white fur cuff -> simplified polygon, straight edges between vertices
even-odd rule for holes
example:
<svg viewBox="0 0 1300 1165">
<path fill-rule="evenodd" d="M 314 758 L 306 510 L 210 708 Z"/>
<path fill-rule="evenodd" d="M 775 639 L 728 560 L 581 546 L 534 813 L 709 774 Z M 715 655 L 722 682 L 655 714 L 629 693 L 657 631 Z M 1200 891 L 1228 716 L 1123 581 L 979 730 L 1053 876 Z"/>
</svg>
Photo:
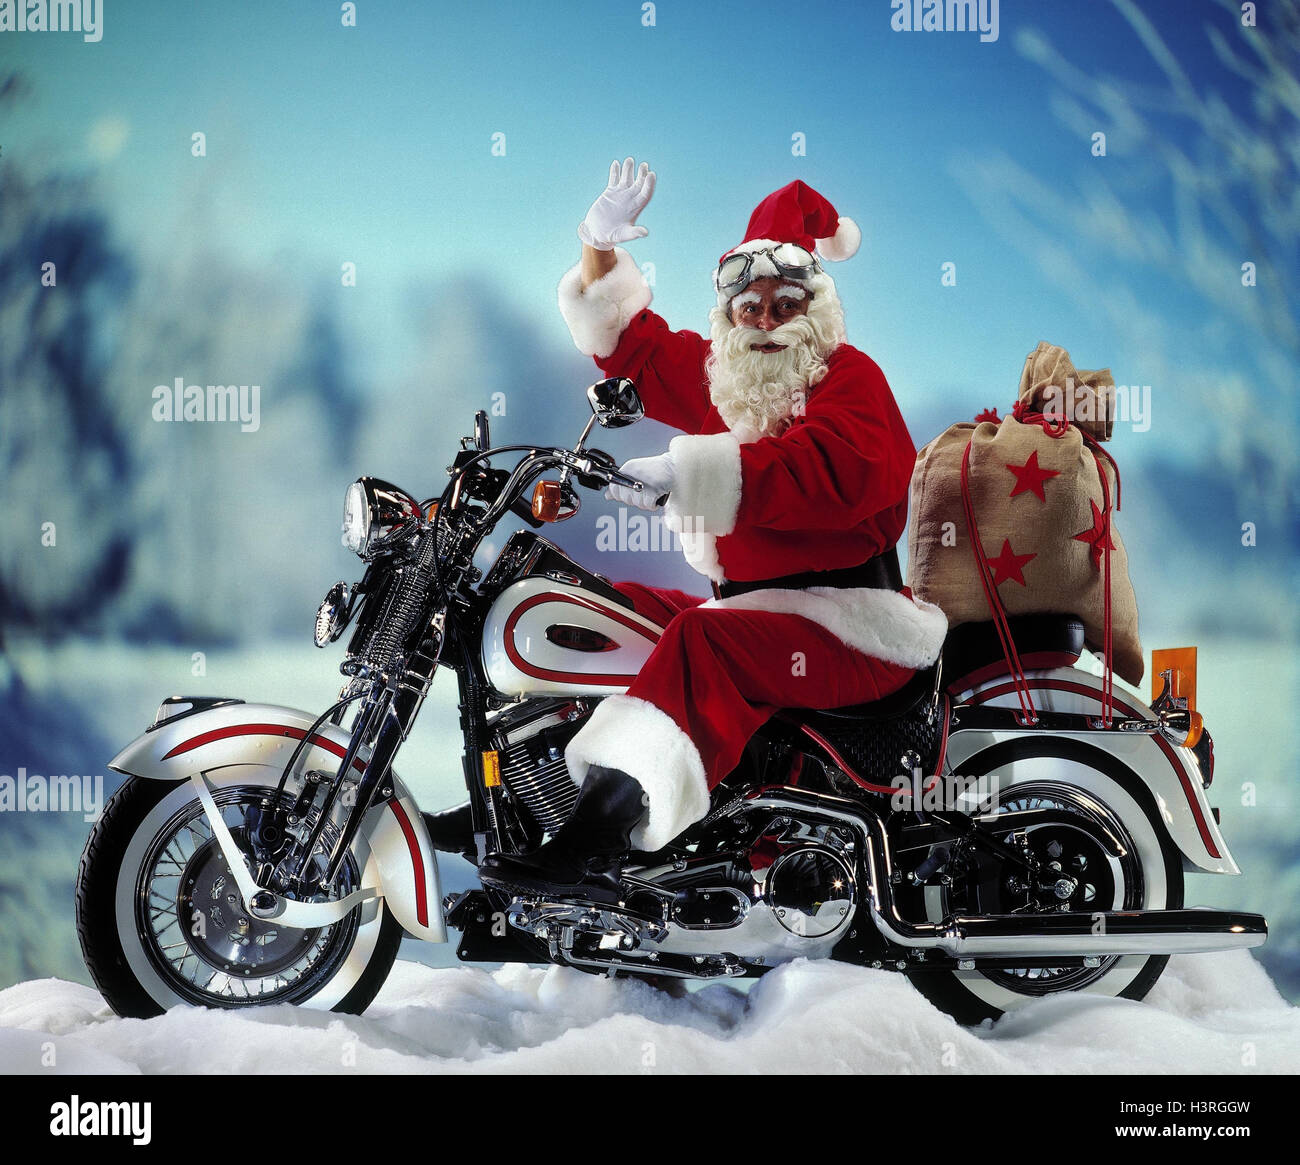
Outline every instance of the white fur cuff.
<svg viewBox="0 0 1300 1165">
<path fill-rule="evenodd" d="M 612 695 L 603 700 L 580 731 L 570 740 L 565 752 L 568 770 L 575 783 L 581 785 L 591 764 L 619 769 L 638 781 L 647 796 L 648 810 L 642 822 L 632 833 L 633 845 L 648 853 L 659 850 L 708 812 L 710 797 L 701 758 L 693 742 L 667 714 L 646 700 L 624 695 Z"/>
<path fill-rule="evenodd" d="M 589 356 L 604 358 L 613 352 L 623 331 L 634 316 L 652 303 L 652 292 L 630 254 L 622 248 L 615 248 L 615 267 L 582 291 L 581 264 L 577 264 L 562 277 L 557 290 L 558 305 L 578 350 Z"/>
<path fill-rule="evenodd" d="M 690 567 L 699 573 L 720 584 L 725 581 L 725 573 L 721 565 L 717 549 L 717 537 L 711 534 L 695 534 L 684 532 L 680 535 L 685 560 Z"/>
<path fill-rule="evenodd" d="M 675 480 L 665 511 L 665 524 L 675 533 L 727 535 L 734 531 L 741 499 L 742 480 L 740 442 L 730 432 L 706 435 L 678 436 L 669 445 Z"/>
</svg>

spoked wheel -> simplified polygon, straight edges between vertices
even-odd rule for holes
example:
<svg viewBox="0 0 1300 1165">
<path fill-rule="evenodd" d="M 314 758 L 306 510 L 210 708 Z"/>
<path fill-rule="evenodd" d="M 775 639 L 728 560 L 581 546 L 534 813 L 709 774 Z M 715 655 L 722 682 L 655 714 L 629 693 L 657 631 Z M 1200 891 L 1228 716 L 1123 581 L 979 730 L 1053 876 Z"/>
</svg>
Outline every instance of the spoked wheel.
<svg viewBox="0 0 1300 1165">
<path fill-rule="evenodd" d="M 364 1010 L 386 978 L 400 945 L 401 928 L 380 903 L 362 903 L 336 923 L 306 931 L 255 917 L 246 908 L 204 810 L 189 786 L 133 778 L 110 800 L 90 836 L 79 867 L 77 919 L 83 954 L 95 983 L 118 1015 L 148 1017 L 180 1004 L 229 1008 L 287 1003 L 354 1013 Z M 251 870 L 253 857 L 249 825 L 274 788 L 255 783 L 217 788 L 212 797 Z M 339 891 L 346 894 L 359 883 L 356 855 L 349 853 L 340 872 Z M 335 840 L 326 829 L 326 848 Z"/>
<path fill-rule="evenodd" d="M 950 913 L 1021 914 L 1179 908 L 1184 898 L 1181 859 L 1159 824 L 1154 805 L 1143 804 L 1142 789 L 1123 779 L 1122 772 L 1100 772 L 1092 750 L 1075 751 L 1067 741 L 1045 755 L 1041 743 L 1015 741 L 989 749 L 984 760 L 996 762 L 984 774 L 997 779 L 996 814 L 1028 809 L 1046 812 L 1044 818 L 1022 830 L 1028 850 L 1038 859 L 1040 873 L 1034 885 L 996 862 L 957 875 L 949 886 L 926 886 L 923 898 L 924 916 L 935 923 Z M 1062 960 L 1062 964 L 914 973 L 912 982 L 937 1006 L 965 1024 L 997 1017 L 1044 996 L 1077 991 L 1139 1000 L 1147 994 L 1168 963 L 1168 955 L 1111 955 L 1090 966 L 1080 959 Z"/>
</svg>

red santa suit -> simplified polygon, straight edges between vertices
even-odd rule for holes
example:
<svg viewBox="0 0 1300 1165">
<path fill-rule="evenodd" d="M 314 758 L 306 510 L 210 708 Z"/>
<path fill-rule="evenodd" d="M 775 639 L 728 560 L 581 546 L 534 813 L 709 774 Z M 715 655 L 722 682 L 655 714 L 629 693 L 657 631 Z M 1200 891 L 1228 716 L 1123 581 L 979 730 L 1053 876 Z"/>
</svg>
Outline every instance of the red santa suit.
<svg viewBox="0 0 1300 1165">
<path fill-rule="evenodd" d="M 760 437 L 742 425 L 731 431 L 711 401 L 705 364 L 711 343 L 693 331 L 673 331 L 649 306 L 652 294 L 630 254 L 618 249 L 614 269 L 582 291 L 578 267 L 567 273 L 559 288 L 560 306 L 576 343 L 607 374 L 633 378 L 649 416 L 684 431 L 669 444 L 676 476 L 665 517 L 681 534 L 687 560 L 715 583 L 742 583 L 858 566 L 893 548 L 906 526 L 907 493 L 916 451 L 885 377 L 869 356 L 844 343 L 830 352 L 826 372 L 781 435 Z M 815 587 L 758 589 L 708 601 L 678 592 L 621 583 L 637 610 L 664 626 L 663 636 L 626 694 L 607 697 L 565 751 L 570 773 L 579 784 L 592 763 L 624 770 L 647 791 L 648 816 L 632 837 L 641 849 L 659 849 L 708 810 L 710 789 L 735 767 L 752 733 L 780 707 L 836 707 L 873 700 L 895 690 L 938 656 L 947 627 L 943 612 L 899 589 Z"/>
</svg>

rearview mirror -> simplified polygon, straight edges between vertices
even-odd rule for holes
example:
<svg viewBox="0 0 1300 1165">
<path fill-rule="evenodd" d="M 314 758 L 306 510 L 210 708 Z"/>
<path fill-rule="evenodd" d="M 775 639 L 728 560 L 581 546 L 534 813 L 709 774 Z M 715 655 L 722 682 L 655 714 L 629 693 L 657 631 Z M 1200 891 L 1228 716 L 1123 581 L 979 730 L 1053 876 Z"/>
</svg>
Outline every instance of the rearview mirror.
<svg viewBox="0 0 1300 1165">
<path fill-rule="evenodd" d="M 591 385 L 586 392 L 597 422 L 604 428 L 620 428 L 634 423 L 644 417 L 644 409 L 633 381 L 625 377 L 617 377 L 603 380 Z"/>
</svg>

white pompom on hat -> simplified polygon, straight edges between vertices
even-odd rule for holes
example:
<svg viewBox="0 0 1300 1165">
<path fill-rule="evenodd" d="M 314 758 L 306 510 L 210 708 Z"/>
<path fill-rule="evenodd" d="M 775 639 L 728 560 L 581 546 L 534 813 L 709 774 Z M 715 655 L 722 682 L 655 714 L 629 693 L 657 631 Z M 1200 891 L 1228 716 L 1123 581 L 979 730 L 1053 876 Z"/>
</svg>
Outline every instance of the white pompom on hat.
<svg viewBox="0 0 1300 1165">
<path fill-rule="evenodd" d="M 839 216 L 836 229 L 832 237 L 816 239 L 816 249 L 824 259 L 834 262 L 845 260 L 852 257 L 859 249 L 862 237 L 860 228 L 852 219 Z"/>
</svg>

